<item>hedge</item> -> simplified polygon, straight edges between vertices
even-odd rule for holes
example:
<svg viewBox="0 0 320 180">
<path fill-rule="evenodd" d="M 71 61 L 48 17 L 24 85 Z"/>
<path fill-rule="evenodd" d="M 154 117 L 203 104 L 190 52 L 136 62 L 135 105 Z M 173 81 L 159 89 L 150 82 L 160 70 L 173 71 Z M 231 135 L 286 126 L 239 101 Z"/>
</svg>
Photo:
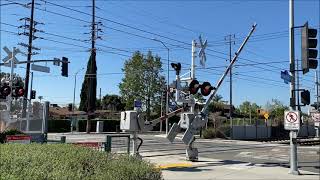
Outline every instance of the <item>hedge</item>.
<svg viewBox="0 0 320 180">
<path fill-rule="evenodd" d="M 225 135 L 226 129 L 221 128 L 217 129 L 211 128 L 207 128 L 209 129 L 204 129 L 202 133 L 202 137 L 206 139 L 217 138 L 226 138 Z"/>
<path fill-rule="evenodd" d="M 0 144 L 0 171 L 1 179 L 35 179 L 39 180 L 44 179 L 53 179 L 62 180 L 67 179 L 84 180 L 89 179 L 120 180 L 154 180 L 162 179 L 161 171 L 153 165 L 149 163 L 130 156 L 124 155 L 109 154 L 105 152 L 101 152 L 87 148 L 68 144 Z"/>
</svg>

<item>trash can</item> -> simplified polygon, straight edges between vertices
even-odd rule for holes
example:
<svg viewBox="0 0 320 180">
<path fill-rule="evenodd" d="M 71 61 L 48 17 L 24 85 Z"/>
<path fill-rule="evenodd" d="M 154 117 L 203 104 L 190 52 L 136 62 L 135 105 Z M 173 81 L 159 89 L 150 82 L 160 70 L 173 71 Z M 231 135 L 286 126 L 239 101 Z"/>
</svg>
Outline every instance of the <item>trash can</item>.
<svg viewBox="0 0 320 180">
<path fill-rule="evenodd" d="M 97 121 L 96 128 L 96 133 L 100 133 L 103 132 L 103 121 Z"/>
</svg>

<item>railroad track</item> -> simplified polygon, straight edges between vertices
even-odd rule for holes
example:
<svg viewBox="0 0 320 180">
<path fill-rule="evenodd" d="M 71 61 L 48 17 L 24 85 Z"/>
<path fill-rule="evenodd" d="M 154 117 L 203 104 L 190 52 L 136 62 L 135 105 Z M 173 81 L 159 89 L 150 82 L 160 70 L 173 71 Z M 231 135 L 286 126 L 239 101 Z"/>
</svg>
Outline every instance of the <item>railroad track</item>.
<svg viewBox="0 0 320 180">
<path fill-rule="evenodd" d="M 301 146 L 313 146 L 320 145 L 320 139 L 311 139 L 303 138 L 299 137 L 298 139 L 297 137 L 297 143 Z M 257 141 L 269 143 L 275 142 L 274 143 L 286 144 L 290 144 L 290 139 L 288 138 L 271 138 L 267 139 L 261 139 Z"/>
<path fill-rule="evenodd" d="M 305 139 L 307 140 L 301 140 L 299 141 L 298 139 L 298 144 L 301 146 L 319 146 L 320 144 L 320 140 L 316 140 L 312 139 L 311 140 Z"/>
</svg>

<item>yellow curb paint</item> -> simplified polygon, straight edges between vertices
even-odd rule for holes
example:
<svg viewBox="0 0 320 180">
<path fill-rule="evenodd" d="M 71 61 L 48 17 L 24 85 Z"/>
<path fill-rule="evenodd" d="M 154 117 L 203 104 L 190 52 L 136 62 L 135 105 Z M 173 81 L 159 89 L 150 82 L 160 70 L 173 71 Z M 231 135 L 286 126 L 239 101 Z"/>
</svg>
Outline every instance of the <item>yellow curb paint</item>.
<svg viewBox="0 0 320 180">
<path fill-rule="evenodd" d="M 193 165 L 190 163 L 173 163 L 171 164 L 159 165 L 158 167 L 161 169 L 175 168 L 180 167 L 190 167 Z"/>
</svg>

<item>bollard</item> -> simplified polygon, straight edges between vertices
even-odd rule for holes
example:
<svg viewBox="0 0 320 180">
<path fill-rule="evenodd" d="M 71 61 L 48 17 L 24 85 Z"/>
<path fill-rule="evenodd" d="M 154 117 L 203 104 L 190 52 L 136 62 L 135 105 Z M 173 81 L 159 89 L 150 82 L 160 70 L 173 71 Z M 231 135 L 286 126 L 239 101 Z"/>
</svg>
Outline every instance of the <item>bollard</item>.
<svg viewBox="0 0 320 180">
<path fill-rule="evenodd" d="M 62 143 L 66 143 L 66 136 L 61 136 L 60 139 L 61 144 Z"/>
<path fill-rule="evenodd" d="M 104 143 L 105 147 L 104 145 L 105 151 L 106 152 L 111 152 L 111 145 L 112 137 L 108 135 L 106 137 L 105 145 Z"/>
</svg>

